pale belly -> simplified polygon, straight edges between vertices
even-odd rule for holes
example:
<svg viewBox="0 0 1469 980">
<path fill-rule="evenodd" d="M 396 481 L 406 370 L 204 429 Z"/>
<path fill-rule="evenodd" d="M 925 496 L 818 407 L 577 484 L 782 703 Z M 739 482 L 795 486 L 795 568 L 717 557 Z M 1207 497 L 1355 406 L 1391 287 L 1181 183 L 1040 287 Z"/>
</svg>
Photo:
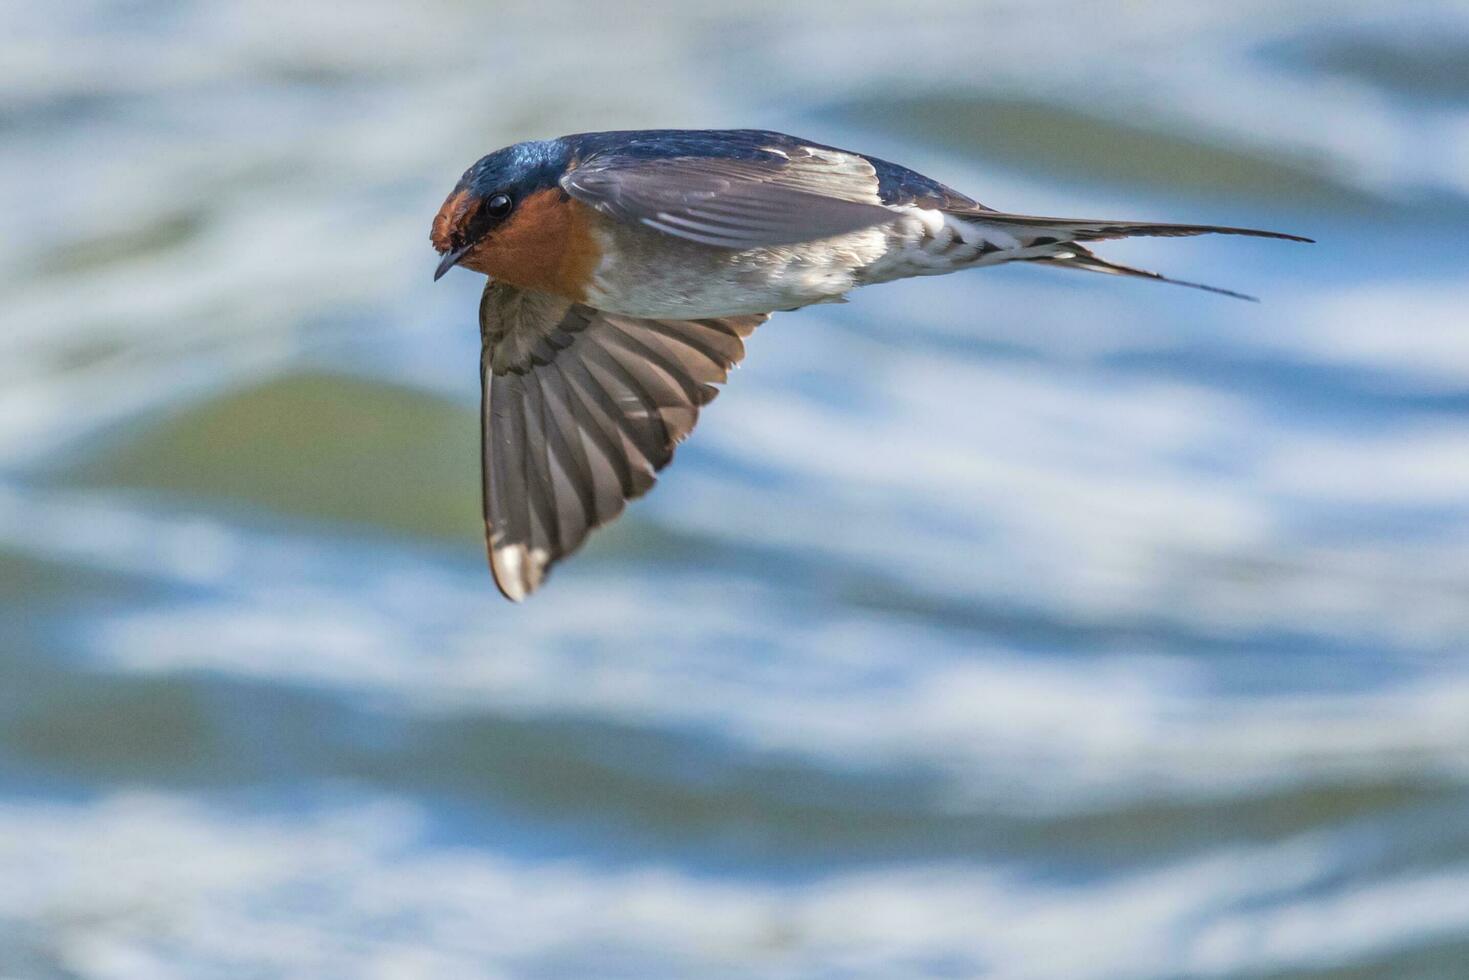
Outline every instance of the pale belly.
<svg viewBox="0 0 1469 980">
<path fill-rule="evenodd" d="M 858 284 L 856 273 L 886 253 L 888 233 L 882 228 L 870 228 L 834 239 L 746 250 L 722 249 L 678 239 L 646 228 L 619 227 L 605 233 L 603 256 L 588 289 L 587 302 L 595 307 L 627 315 L 651 318 L 698 318 L 769 312 L 836 300 Z"/>
<path fill-rule="evenodd" d="M 839 301 L 855 287 L 917 276 L 936 275 L 1005 260 L 1014 241 L 994 242 L 992 232 L 932 211 L 895 208 L 893 222 L 833 238 L 804 243 L 745 250 L 722 249 L 677 239 L 649 229 L 621 226 L 602 231 L 604 256 L 588 289 L 587 302 L 601 310 L 645 318 L 701 318 L 788 310 L 818 303 Z"/>
</svg>

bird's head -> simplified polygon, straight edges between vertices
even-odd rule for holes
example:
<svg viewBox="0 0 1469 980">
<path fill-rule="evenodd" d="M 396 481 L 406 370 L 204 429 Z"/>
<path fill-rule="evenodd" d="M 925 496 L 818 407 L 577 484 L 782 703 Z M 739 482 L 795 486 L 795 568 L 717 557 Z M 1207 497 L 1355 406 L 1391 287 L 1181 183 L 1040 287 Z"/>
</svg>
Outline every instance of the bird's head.
<svg viewBox="0 0 1469 980">
<path fill-rule="evenodd" d="M 567 152 L 561 141 L 525 141 L 497 151 L 482 158 L 467 170 L 445 201 L 433 222 L 430 236 L 434 248 L 443 256 L 434 274 L 435 281 L 459 263 L 486 273 L 492 272 L 479 258 L 493 252 L 495 239 L 514 223 L 525 202 L 551 191 L 559 192 L 558 182 L 566 168 Z"/>
</svg>

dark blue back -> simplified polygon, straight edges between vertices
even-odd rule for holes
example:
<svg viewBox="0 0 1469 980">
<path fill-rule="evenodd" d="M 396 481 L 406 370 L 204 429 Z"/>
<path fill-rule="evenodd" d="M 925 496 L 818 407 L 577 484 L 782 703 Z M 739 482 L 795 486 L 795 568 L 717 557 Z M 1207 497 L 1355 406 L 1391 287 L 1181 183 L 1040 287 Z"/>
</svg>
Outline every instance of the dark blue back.
<svg viewBox="0 0 1469 980">
<path fill-rule="evenodd" d="M 942 207 L 971 208 L 978 205 L 971 198 L 910 169 L 864 154 L 771 131 L 742 129 L 732 130 L 669 130 L 612 131 L 576 134 L 548 142 L 565 144 L 571 159 L 582 159 L 598 153 L 613 152 L 630 157 L 654 159 L 665 157 L 718 157 L 734 159 L 757 159 L 770 156 L 765 148 L 788 149 L 809 146 L 862 156 L 874 166 L 879 182 L 879 196 L 884 204 L 895 205 L 923 201 Z"/>
</svg>

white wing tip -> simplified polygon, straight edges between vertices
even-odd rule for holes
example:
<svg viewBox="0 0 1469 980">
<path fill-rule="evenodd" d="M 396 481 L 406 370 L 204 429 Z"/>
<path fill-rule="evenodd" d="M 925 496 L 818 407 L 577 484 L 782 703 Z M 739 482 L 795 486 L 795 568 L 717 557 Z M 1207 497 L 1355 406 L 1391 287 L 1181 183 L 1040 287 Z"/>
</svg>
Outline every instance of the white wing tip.
<svg viewBox="0 0 1469 980">
<path fill-rule="evenodd" d="M 545 549 L 529 548 L 522 544 L 496 545 L 491 541 L 489 555 L 492 574 L 497 585 L 504 596 L 514 602 L 520 602 L 539 588 L 544 580 L 550 557 Z"/>
</svg>

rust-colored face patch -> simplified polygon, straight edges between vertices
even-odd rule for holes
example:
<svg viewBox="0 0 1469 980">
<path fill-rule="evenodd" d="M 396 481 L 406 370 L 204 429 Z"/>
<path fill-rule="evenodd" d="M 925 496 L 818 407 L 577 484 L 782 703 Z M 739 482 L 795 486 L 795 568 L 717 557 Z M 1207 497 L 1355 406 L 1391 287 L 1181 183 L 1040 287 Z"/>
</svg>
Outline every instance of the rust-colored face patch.
<svg viewBox="0 0 1469 980">
<path fill-rule="evenodd" d="M 517 203 L 507 218 L 485 234 L 460 263 L 464 267 L 487 274 L 497 280 L 524 288 L 537 289 L 578 301 L 586 299 L 586 288 L 602 254 L 592 234 L 593 214 L 558 188 L 539 191 Z M 479 202 L 469 204 L 470 215 Z M 446 211 L 455 198 L 445 204 Z"/>
<path fill-rule="evenodd" d="M 442 254 L 452 249 L 465 229 L 476 208 L 471 206 L 473 202 L 468 190 L 461 189 L 453 192 L 446 200 L 434 219 L 431 230 L 431 241 L 435 249 Z"/>
</svg>

